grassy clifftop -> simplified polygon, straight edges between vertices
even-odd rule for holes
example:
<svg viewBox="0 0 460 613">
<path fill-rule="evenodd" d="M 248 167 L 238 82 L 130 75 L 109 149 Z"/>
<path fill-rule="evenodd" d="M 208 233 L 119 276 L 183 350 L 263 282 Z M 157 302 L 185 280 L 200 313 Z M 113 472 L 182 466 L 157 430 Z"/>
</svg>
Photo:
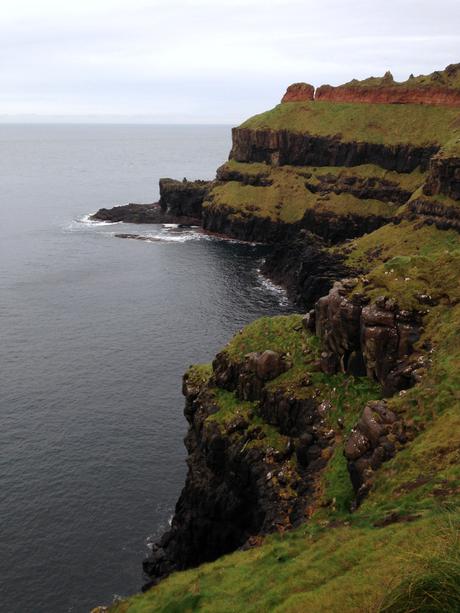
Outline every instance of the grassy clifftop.
<svg viewBox="0 0 460 613">
<path fill-rule="evenodd" d="M 460 118 L 459 109 L 424 105 L 410 104 L 393 105 L 389 104 L 360 104 L 319 101 L 310 102 L 292 102 L 280 104 L 268 111 L 254 116 L 243 123 L 240 127 L 255 130 L 285 130 L 317 136 L 339 136 L 342 140 L 394 145 L 404 143 L 421 146 L 435 144 L 441 145 L 452 140 L 453 134 L 460 132 Z"/>
</svg>

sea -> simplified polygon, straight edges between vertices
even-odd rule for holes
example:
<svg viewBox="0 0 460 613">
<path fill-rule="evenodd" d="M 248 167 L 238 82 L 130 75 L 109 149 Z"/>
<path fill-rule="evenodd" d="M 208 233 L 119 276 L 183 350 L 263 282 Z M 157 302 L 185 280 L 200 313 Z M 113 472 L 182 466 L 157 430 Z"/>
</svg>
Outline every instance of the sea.
<svg viewBox="0 0 460 613">
<path fill-rule="evenodd" d="M 86 613 L 93 607 L 139 591 L 143 583 L 142 561 L 151 543 L 167 528 L 186 475 L 184 438 L 186 426 L 180 378 L 191 363 L 208 362 L 240 328 L 257 317 L 292 312 L 284 293 L 259 274 L 264 247 L 204 235 L 197 230 L 171 226 L 98 223 L 88 217 L 100 207 L 158 200 L 159 177 L 212 179 L 231 148 L 231 126 L 81 125 L 0 125 L 0 608 L 9 613 Z M 122 231 L 151 237 L 150 242 L 115 237 Z"/>
</svg>

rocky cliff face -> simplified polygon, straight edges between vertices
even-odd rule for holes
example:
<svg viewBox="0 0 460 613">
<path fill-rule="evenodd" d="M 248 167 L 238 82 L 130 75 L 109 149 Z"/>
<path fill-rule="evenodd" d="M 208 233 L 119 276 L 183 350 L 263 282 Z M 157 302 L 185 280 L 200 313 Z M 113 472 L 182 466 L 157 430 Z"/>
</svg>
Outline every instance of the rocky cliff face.
<svg viewBox="0 0 460 613">
<path fill-rule="evenodd" d="M 185 442 L 189 454 L 186 484 L 177 503 L 171 528 L 154 547 L 143 567 L 152 585 L 174 571 L 212 560 L 239 547 L 247 548 L 258 543 L 263 535 L 276 531 L 283 531 L 306 521 L 321 501 L 320 478 L 341 439 L 345 420 L 336 413 L 342 401 L 330 395 L 330 382 L 323 377 L 342 373 L 351 389 L 361 375 L 382 383 L 386 395 L 414 384 L 425 366 L 424 357 L 414 352 L 414 344 L 419 338 L 421 321 L 417 314 L 400 312 L 394 300 L 382 299 L 370 304 L 358 294 L 351 295 L 356 281 L 344 280 L 336 283 L 328 295 L 317 301 L 315 309 L 301 321 L 294 319 L 288 326 L 284 322 L 279 334 L 289 334 L 285 354 L 270 348 L 271 344 L 279 344 L 282 339 L 272 340 L 263 332 L 258 343 L 267 349 L 235 355 L 235 347 L 247 346 L 245 339 L 235 338 L 231 346 L 217 355 L 210 371 L 191 370 L 184 376 L 185 412 L 189 427 Z M 355 494 L 353 509 L 360 504 L 372 487 L 374 476 L 382 463 L 390 459 L 414 435 L 401 417 L 390 410 L 383 401 L 366 402 L 359 418 L 344 442 L 344 453 Z M 318 356 L 312 332 L 316 332 L 322 345 Z M 354 411 L 360 406 L 354 395 Z"/>
<path fill-rule="evenodd" d="M 202 209 L 202 204 L 208 193 L 211 183 L 207 181 L 187 181 L 186 179 L 179 181 L 167 178 L 160 179 L 159 185 L 160 189 L 160 198 L 159 203 L 163 211 L 175 217 L 188 217 L 197 219 L 201 219 Z"/>
<path fill-rule="evenodd" d="M 441 194 L 445 195 L 457 201 L 460 201 L 460 155 L 436 155 L 430 160 L 428 177 L 423 189 L 424 194 L 430 196 Z"/>
<path fill-rule="evenodd" d="M 138 204 L 132 203 L 114 207 L 110 209 L 102 208 L 93 215 L 91 219 L 112 222 L 120 222 L 142 224 L 158 224 L 169 223 L 200 224 L 202 212 L 202 204 L 208 193 L 211 183 L 207 181 L 179 181 L 167 178 L 162 178 L 159 183 L 160 193 L 160 199 L 158 203 L 150 204 Z"/>
<path fill-rule="evenodd" d="M 373 304 L 365 294 L 353 291 L 358 283 L 358 279 L 345 279 L 335 283 L 328 295 L 320 298 L 308 316 L 308 324 L 322 341 L 321 367 L 325 373 L 345 372 L 357 376 L 367 376 L 376 380 L 382 385 L 384 394 L 390 396 L 402 389 L 407 389 L 415 383 L 418 370 L 424 368 L 423 357 L 414 353 L 414 345 L 419 340 L 422 316 L 421 312 L 400 310 L 394 298 L 380 296 Z"/>
<path fill-rule="evenodd" d="M 289 296 L 294 303 L 306 309 L 311 309 L 319 298 L 327 294 L 336 280 L 351 275 L 354 271 L 344 263 L 344 257 L 338 254 L 331 253 L 324 242 L 317 236 L 308 231 L 304 230 L 298 233 L 293 240 L 289 240 L 276 244 L 268 254 L 262 267 L 262 272 L 276 283 L 286 288 Z"/>
<path fill-rule="evenodd" d="M 185 486 L 177 503 L 171 527 L 144 562 L 144 570 L 154 583 L 176 570 L 190 567 L 214 559 L 239 547 L 250 547 L 258 543 L 264 534 L 284 530 L 305 521 L 315 497 L 315 477 L 325 466 L 334 442 L 334 433 L 324 422 L 324 408 L 317 399 L 295 399 L 280 391 L 275 393 L 266 388 L 266 384 L 293 367 L 289 357 L 269 350 L 247 354 L 241 362 L 233 361 L 224 351 L 215 358 L 211 377 L 199 379 L 192 371 L 185 375 L 183 389 L 186 399 L 185 415 L 190 425 L 185 441 L 188 452 L 188 472 Z M 220 397 L 223 393 L 235 403 L 236 409 L 227 419 L 215 419 L 225 410 Z"/>
<path fill-rule="evenodd" d="M 423 147 L 407 144 L 389 145 L 365 142 L 344 142 L 338 137 L 328 137 L 316 136 L 283 130 L 254 130 L 247 128 L 233 128 L 232 133 L 233 146 L 229 158 L 242 162 L 262 162 L 270 165 L 329 166 L 343 166 L 347 167 L 365 164 L 374 164 L 386 169 L 404 173 L 410 172 L 419 166 L 423 171 L 428 168 L 430 158 L 439 150 L 439 146 L 433 145 Z"/>
</svg>

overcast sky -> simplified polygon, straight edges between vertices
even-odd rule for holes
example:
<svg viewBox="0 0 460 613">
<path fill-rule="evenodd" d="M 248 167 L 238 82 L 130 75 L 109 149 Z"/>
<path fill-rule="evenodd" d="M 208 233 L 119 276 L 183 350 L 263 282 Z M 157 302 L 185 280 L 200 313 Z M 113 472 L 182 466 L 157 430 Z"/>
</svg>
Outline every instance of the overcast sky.
<svg viewBox="0 0 460 613">
<path fill-rule="evenodd" d="M 0 0 L 0 120 L 31 119 L 88 118 L 95 120 L 215 123 L 237 123 L 276 104 L 289 83 L 297 81 L 338 84 L 351 79 L 382 74 L 389 68 L 397 79 L 403 80 L 411 73 L 426 73 L 460 60 L 460 0 L 73 0 Z"/>
</svg>

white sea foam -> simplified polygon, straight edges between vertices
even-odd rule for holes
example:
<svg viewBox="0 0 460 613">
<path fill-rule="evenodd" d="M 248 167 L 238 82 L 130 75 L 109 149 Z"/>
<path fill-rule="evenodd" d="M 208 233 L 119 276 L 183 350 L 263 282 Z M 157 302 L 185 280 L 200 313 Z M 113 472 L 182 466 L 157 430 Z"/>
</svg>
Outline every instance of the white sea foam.
<svg viewBox="0 0 460 613">
<path fill-rule="evenodd" d="M 281 306 L 287 306 L 289 303 L 289 301 L 286 290 L 282 287 L 274 283 L 266 277 L 261 273 L 260 269 L 257 269 L 258 276 L 258 280 L 261 287 L 265 290 L 277 296 Z"/>
<path fill-rule="evenodd" d="M 117 224 L 122 222 L 112 222 L 108 221 L 98 220 L 91 219 L 92 215 L 94 215 L 94 213 L 88 213 L 74 220 L 75 222 L 92 226 L 113 225 Z"/>
</svg>

